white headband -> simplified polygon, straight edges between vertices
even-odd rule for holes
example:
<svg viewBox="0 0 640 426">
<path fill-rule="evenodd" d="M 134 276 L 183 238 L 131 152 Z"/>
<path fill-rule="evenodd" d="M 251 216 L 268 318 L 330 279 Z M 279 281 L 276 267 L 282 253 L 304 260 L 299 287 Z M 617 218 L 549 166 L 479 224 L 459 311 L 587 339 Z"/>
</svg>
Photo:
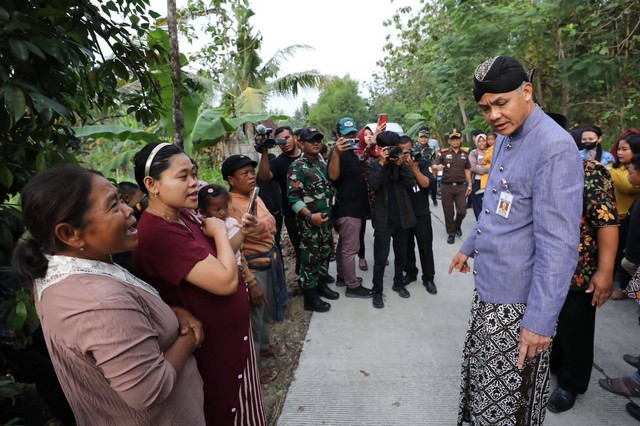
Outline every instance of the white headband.
<svg viewBox="0 0 640 426">
<path fill-rule="evenodd" d="M 169 143 L 160 143 L 152 150 L 146 162 L 145 167 L 145 175 L 143 176 L 150 176 L 150 168 L 154 158 L 159 151 L 165 146 L 172 145 Z"/>
</svg>

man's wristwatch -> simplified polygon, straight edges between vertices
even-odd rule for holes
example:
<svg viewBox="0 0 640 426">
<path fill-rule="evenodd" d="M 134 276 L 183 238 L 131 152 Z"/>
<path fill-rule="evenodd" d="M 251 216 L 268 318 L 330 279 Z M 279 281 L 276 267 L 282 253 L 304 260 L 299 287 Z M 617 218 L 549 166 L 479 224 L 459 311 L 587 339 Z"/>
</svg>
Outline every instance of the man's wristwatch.
<svg viewBox="0 0 640 426">
<path fill-rule="evenodd" d="M 312 215 L 313 217 L 313 213 L 312 211 L 308 211 L 310 212 L 304 217 L 306 218 L 304 218 L 307 223 L 310 223 L 311 221 Z"/>
</svg>

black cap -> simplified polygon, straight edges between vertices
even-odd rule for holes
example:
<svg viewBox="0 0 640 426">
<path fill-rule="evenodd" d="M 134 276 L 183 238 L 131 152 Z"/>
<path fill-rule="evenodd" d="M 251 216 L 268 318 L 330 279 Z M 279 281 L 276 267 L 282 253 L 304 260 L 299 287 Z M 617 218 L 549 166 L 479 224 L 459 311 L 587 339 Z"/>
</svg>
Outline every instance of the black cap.
<svg viewBox="0 0 640 426">
<path fill-rule="evenodd" d="M 250 165 L 255 167 L 259 164 L 248 156 L 242 155 L 231 155 L 222 163 L 221 170 L 222 176 L 224 180 L 228 180 L 228 176 L 232 175 L 237 170 L 245 166 Z"/>
<path fill-rule="evenodd" d="M 378 134 L 376 138 L 376 142 L 378 146 L 382 147 L 395 146 L 400 144 L 400 138 L 398 134 L 392 131 L 385 131 Z"/>
<path fill-rule="evenodd" d="M 300 134 L 299 139 L 299 140 L 303 142 L 308 142 L 316 140 L 322 140 L 325 136 L 314 127 L 308 127 L 303 129 L 302 130 Z"/>
</svg>

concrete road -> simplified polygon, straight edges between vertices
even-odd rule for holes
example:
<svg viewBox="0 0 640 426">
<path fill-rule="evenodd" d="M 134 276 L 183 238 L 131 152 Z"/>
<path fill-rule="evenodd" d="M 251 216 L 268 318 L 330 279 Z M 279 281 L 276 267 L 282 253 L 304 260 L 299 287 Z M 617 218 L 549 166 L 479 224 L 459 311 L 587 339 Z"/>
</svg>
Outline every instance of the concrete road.
<svg viewBox="0 0 640 426">
<path fill-rule="evenodd" d="M 278 425 L 452 425 L 456 424 L 460 381 L 461 350 L 466 330 L 473 286 L 472 276 L 455 273 L 447 276 L 448 264 L 461 244 L 460 238 L 452 245 L 447 244 L 441 207 L 432 207 L 437 295 L 429 295 L 419 281 L 408 285 L 411 297 L 404 300 L 391 290 L 393 271 L 392 257 L 385 273 L 385 309 L 373 309 L 370 299 L 344 298 L 344 288 L 338 288 L 342 298 L 331 302 L 333 308 L 327 313 L 314 313 L 310 325 L 298 368 L 291 386 Z M 599 387 L 597 379 L 631 374 L 634 370 L 621 359 L 624 353 L 640 354 L 640 333 L 637 303 L 631 300 L 609 302 L 598 312 L 596 329 L 595 362 L 589 391 L 578 399 L 574 409 L 562 414 L 547 413 L 546 425 L 630 425 L 638 423 L 625 412 L 626 398 L 608 393 Z M 371 287 L 373 263 L 373 235 L 369 222 L 366 239 L 369 271 L 360 273 L 367 287 Z M 469 210 L 463 226 L 463 239 L 473 227 L 473 211 Z M 335 275 L 335 263 L 331 263 L 331 272 Z"/>
</svg>

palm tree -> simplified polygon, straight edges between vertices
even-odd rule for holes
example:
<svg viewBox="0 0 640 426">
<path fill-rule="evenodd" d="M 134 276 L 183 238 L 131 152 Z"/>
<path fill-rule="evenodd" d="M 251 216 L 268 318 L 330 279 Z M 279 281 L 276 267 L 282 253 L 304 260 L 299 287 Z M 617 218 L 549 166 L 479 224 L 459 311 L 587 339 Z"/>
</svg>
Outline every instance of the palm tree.
<svg viewBox="0 0 640 426">
<path fill-rule="evenodd" d="M 278 76 L 284 62 L 294 56 L 297 51 L 311 49 L 308 45 L 294 45 L 278 50 L 274 56 L 264 63 L 259 55 L 262 39 L 260 32 L 254 32 L 249 20 L 255 14 L 245 2 L 233 10 L 237 23 L 236 49 L 231 54 L 225 67 L 226 71 L 222 79 L 222 86 L 224 90 L 224 105 L 231 115 L 255 114 L 266 112 L 266 103 L 270 95 L 296 96 L 301 89 L 322 88 L 331 83 L 332 77 L 324 75 L 315 70 L 311 70 Z M 250 122 L 244 125 L 244 133 L 249 140 L 253 139 L 253 126 Z M 235 140 L 239 142 L 239 134 Z"/>
</svg>

